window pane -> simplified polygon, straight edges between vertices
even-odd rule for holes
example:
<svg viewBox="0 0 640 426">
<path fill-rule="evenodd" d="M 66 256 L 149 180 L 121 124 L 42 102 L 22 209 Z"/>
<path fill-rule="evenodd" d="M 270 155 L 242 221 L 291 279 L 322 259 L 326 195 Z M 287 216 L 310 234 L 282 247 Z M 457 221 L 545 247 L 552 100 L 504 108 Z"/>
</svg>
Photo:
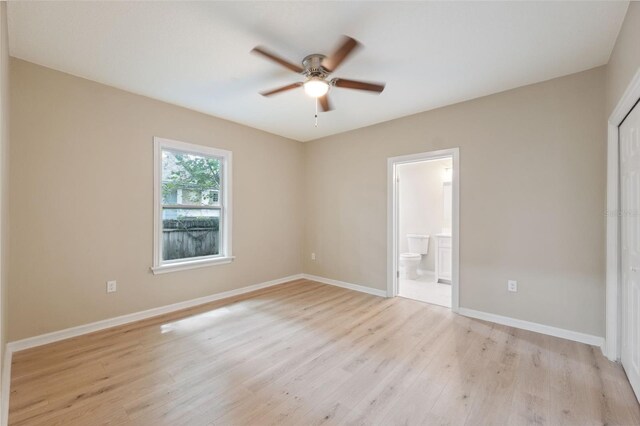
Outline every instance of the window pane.
<svg viewBox="0 0 640 426">
<path fill-rule="evenodd" d="M 163 204 L 176 204 L 177 202 L 177 190 L 175 189 L 169 189 L 165 191 L 164 190 L 162 195 L 163 199 Z"/>
<path fill-rule="evenodd" d="M 210 205 L 217 205 L 219 202 L 219 190 L 211 190 L 205 192 L 205 198 L 203 199 L 203 203 Z"/>
<path fill-rule="evenodd" d="M 220 255 L 220 233 L 219 229 L 220 217 L 220 210 L 214 209 L 177 209 L 163 208 L 162 260 L 186 259 L 194 257 Z"/>
<path fill-rule="evenodd" d="M 162 150 L 162 186 L 163 204 L 172 204 L 198 206 L 209 206 L 218 204 L 220 185 L 221 159 L 215 157 L 211 157 L 169 150 Z"/>
</svg>

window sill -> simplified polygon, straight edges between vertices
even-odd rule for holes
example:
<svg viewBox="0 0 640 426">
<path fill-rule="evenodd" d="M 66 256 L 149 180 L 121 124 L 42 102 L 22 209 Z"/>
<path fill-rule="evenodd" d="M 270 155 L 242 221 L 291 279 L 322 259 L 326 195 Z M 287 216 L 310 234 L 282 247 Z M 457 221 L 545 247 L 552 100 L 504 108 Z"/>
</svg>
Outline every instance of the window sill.
<svg viewBox="0 0 640 426">
<path fill-rule="evenodd" d="M 180 262 L 151 267 L 151 270 L 155 275 L 160 274 L 185 270 L 200 268 L 214 265 L 227 264 L 232 262 L 235 258 L 234 256 L 228 256 L 226 257 L 221 257 L 191 261 Z"/>
</svg>

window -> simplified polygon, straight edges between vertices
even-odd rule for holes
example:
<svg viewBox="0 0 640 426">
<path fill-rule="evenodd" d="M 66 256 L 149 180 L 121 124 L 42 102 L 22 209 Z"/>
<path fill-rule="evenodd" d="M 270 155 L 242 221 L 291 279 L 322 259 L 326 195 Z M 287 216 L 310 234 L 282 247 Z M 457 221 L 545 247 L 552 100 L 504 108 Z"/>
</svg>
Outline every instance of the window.
<svg viewBox="0 0 640 426">
<path fill-rule="evenodd" d="M 189 144 L 160 138 L 154 138 L 155 165 L 154 170 L 155 231 L 154 240 L 154 263 L 152 269 L 154 273 L 159 273 L 230 262 L 233 258 L 231 251 L 231 152 L 208 147 Z"/>
</svg>

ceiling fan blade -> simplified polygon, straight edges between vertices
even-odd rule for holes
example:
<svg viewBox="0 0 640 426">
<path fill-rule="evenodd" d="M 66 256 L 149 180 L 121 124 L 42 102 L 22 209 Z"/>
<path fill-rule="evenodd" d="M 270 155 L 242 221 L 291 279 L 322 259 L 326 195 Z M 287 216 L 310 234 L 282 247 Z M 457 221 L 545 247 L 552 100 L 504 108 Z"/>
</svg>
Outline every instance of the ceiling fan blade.
<svg viewBox="0 0 640 426">
<path fill-rule="evenodd" d="M 302 67 L 294 64 L 270 52 L 259 46 L 258 46 L 251 50 L 253 52 L 261 55 L 297 73 L 301 73 L 304 71 Z"/>
<path fill-rule="evenodd" d="M 336 87 L 346 88 L 360 90 L 370 91 L 380 93 L 384 90 L 386 84 L 382 83 L 372 83 L 345 79 L 337 78 L 332 80 L 332 84 Z"/>
<path fill-rule="evenodd" d="M 324 59 L 321 65 L 330 72 L 333 72 L 360 44 L 357 40 L 347 36 L 344 36 L 342 42 L 340 46 L 331 56 Z"/>
<path fill-rule="evenodd" d="M 304 84 L 300 82 L 296 82 L 298 83 L 295 83 L 278 88 L 268 91 L 259 93 L 263 96 L 269 96 L 300 87 Z"/>
<path fill-rule="evenodd" d="M 333 109 L 328 97 L 328 94 L 325 94 L 325 95 L 318 98 L 321 107 L 324 113 L 332 110 Z"/>
</svg>

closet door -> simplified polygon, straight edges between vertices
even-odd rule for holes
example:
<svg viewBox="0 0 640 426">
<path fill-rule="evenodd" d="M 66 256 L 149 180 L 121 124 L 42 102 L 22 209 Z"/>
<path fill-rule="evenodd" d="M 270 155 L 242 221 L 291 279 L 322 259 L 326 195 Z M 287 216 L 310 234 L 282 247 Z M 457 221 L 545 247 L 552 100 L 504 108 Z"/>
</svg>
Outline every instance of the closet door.
<svg viewBox="0 0 640 426">
<path fill-rule="evenodd" d="M 640 400 L 640 106 L 636 105 L 619 128 L 620 136 L 620 183 L 621 217 L 621 264 L 622 286 L 622 344 L 621 361 L 636 395 Z"/>
</svg>

